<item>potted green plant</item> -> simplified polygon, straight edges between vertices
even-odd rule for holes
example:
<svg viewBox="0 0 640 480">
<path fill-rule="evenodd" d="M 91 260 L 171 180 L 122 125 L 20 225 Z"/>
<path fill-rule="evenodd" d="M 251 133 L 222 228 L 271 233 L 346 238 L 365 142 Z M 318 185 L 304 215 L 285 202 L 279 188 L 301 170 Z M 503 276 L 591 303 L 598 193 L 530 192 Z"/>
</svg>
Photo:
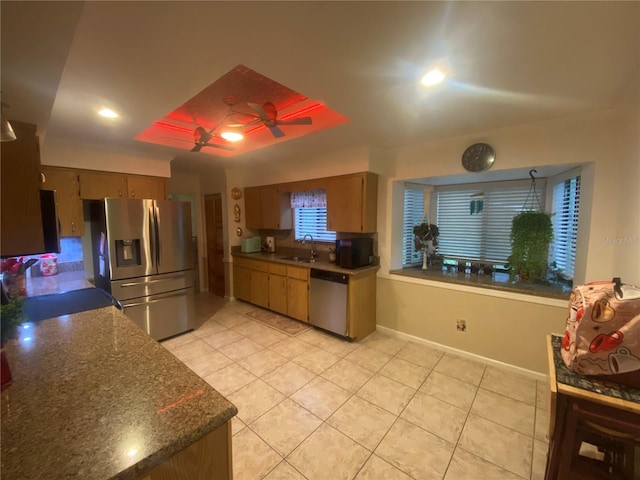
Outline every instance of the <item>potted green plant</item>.
<svg viewBox="0 0 640 480">
<path fill-rule="evenodd" d="M 515 216 L 512 221 L 512 227 L 510 237 L 512 253 L 508 260 L 510 279 L 514 280 L 516 276 L 522 281 L 529 283 L 540 283 L 545 281 L 547 275 L 549 246 L 553 238 L 553 229 L 550 213 L 535 211 L 524 211 Z"/>
<path fill-rule="evenodd" d="M 429 256 L 436 254 L 438 243 L 437 239 L 439 235 L 439 230 L 437 225 L 424 222 L 413 227 L 414 240 L 414 245 L 416 250 L 422 250 L 423 254 L 423 262 L 422 269 L 428 269 L 428 264 Z"/>
</svg>

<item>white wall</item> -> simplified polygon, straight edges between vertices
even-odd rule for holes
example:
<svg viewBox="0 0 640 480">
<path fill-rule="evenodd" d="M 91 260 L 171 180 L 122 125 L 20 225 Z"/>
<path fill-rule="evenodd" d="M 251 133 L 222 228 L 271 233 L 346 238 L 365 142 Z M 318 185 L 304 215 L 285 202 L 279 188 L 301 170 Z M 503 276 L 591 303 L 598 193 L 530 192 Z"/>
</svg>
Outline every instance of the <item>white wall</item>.
<svg viewBox="0 0 640 480">
<path fill-rule="evenodd" d="M 95 170 L 163 177 L 171 177 L 170 161 L 173 155 L 165 154 L 155 156 L 153 155 L 113 149 L 97 145 L 85 144 L 74 142 L 55 142 L 47 139 L 42 146 L 41 153 L 41 164 L 46 165 L 80 169 Z"/>
</svg>

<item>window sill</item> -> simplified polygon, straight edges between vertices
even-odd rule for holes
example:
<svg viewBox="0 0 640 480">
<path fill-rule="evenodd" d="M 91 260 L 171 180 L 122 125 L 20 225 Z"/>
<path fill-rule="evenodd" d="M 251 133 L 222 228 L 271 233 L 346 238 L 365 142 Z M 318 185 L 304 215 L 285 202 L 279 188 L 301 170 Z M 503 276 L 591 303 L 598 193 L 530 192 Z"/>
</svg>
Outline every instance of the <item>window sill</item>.
<svg viewBox="0 0 640 480">
<path fill-rule="evenodd" d="M 416 280 L 420 283 L 427 282 L 439 282 L 439 287 L 448 288 L 447 283 L 454 289 L 490 295 L 529 301 L 559 306 L 566 306 L 571 292 L 569 287 L 528 284 L 509 281 L 508 275 L 499 273 L 491 275 L 452 272 L 443 270 L 422 270 L 419 266 L 397 270 L 390 270 L 388 279 L 398 276 Z M 479 288 L 485 292 L 478 292 Z"/>
</svg>

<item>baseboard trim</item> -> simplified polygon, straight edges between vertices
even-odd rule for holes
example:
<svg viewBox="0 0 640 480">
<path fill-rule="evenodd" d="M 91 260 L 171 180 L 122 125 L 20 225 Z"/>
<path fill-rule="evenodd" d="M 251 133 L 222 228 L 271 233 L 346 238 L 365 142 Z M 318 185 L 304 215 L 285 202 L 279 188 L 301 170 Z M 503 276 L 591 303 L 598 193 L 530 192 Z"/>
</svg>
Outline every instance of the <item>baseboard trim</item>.
<svg viewBox="0 0 640 480">
<path fill-rule="evenodd" d="M 547 375 L 534 371 L 486 357 L 444 345 L 402 332 L 381 325 L 377 325 L 376 330 L 393 337 L 434 348 L 463 357 L 498 368 L 509 371 L 512 373 L 528 377 L 540 381 L 548 381 Z"/>
</svg>

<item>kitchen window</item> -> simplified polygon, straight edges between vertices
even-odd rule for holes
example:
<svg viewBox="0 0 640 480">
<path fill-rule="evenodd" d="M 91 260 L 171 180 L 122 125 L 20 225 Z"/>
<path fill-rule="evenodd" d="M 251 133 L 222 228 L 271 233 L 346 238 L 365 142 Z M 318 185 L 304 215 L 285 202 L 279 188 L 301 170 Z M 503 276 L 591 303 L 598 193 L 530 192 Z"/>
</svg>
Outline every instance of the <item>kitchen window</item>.
<svg viewBox="0 0 640 480">
<path fill-rule="evenodd" d="M 445 265 L 463 262 L 474 262 L 491 265 L 497 272 L 506 272 L 508 258 L 511 254 L 510 235 L 512 218 L 524 209 L 545 209 L 545 199 L 550 203 L 554 235 L 549 254 L 549 262 L 560 279 L 571 281 L 574 276 L 580 199 L 580 172 L 575 170 L 558 177 L 536 179 L 536 196 L 531 193 L 531 182 L 527 180 L 491 182 L 472 184 L 432 186 L 406 183 L 404 189 L 403 233 L 402 242 L 402 267 L 410 267 L 421 263 L 421 252 L 416 252 L 413 245 L 413 227 L 428 219 L 439 226 L 438 253 L 443 255 Z M 550 191 L 547 198 L 547 183 Z"/>
<path fill-rule="evenodd" d="M 328 231 L 326 229 L 327 218 L 326 207 L 310 207 L 306 208 L 294 208 L 295 222 L 295 240 L 302 240 L 304 236 L 308 234 L 312 236 L 315 241 L 335 242 L 336 238 L 336 232 Z"/>
<path fill-rule="evenodd" d="M 544 209 L 544 180 L 537 180 L 537 201 L 530 193 L 530 181 L 497 182 L 436 187 L 434 191 L 436 207 L 435 222 L 439 227 L 440 235 L 438 239 L 438 253 L 448 260 L 474 261 L 492 265 L 499 269 L 503 269 L 511 253 L 510 236 L 512 218 L 526 207 L 535 204 L 536 210 L 540 201 L 540 207 Z"/>
<path fill-rule="evenodd" d="M 566 279 L 573 279 L 575 267 L 575 261 L 577 241 L 581 176 L 577 175 L 553 185 L 552 219 L 554 234 L 550 256 L 550 261 L 555 263 L 555 267 L 560 275 Z"/>
<path fill-rule="evenodd" d="M 412 265 L 422 263 L 422 252 L 415 249 L 413 230 L 414 226 L 422 223 L 424 216 L 425 186 L 406 184 L 404 192 L 403 229 L 402 250 L 402 263 L 403 267 Z"/>
</svg>

